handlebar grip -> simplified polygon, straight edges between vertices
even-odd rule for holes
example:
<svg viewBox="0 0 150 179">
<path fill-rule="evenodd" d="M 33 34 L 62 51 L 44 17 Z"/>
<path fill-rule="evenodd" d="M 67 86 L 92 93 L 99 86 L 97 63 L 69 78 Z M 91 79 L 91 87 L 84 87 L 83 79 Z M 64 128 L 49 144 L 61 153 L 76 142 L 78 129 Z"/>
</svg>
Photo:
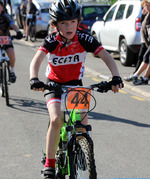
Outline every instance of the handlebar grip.
<svg viewBox="0 0 150 179">
<path fill-rule="evenodd" d="M 52 90 L 60 90 L 62 87 L 63 86 L 54 82 L 50 82 L 46 85 L 44 85 L 44 88 L 51 91 Z"/>
<path fill-rule="evenodd" d="M 102 81 L 102 82 L 98 84 L 98 88 L 97 91 L 103 93 L 104 92 L 108 92 L 106 91 L 111 90 L 111 83 L 106 81 Z"/>
</svg>

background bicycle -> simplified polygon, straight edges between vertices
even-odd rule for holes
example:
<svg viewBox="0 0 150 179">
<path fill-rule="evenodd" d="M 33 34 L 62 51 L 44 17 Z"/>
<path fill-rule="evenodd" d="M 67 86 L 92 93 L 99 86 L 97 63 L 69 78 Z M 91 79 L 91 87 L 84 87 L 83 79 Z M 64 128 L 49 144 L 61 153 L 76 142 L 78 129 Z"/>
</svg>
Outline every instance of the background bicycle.
<svg viewBox="0 0 150 179">
<path fill-rule="evenodd" d="M 60 141 L 58 149 L 56 155 L 56 179 L 65 179 L 68 174 L 70 179 L 97 179 L 96 167 L 95 163 L 94 154 L 93 142 L 90 136 L 90 132 L 92 129 L 91 125 L 86 125 L 82 124 L 82 120 L 84 119 L 88 112 L 94 109 L 96 105 L 96 100 L 91 90 L 95 90 L 99 92 L 106 92 L 111 88 L 111 84 L 106 82 L 100 82 L 102 83 L 92 85 L 87 87 L 79 87 L 63 86 L 54 84 L 46 87 L 51 92 L 44 94 L 54 93 L 50 90 L 56 89 L 57 89 L 57 93 L 62 93 L 62 101 L 61 106 L 62 110 L 66 110 L 69 119 L 65 118 L 63 127 L 62 127 L 60 135 Z M 41 163 L 45 164 L 45 155 Z M 94 103 L 90 106 L 91 101 Z"/>
<path fill-rule="evenodd" d="M 16 38 L 16 36 L 11 36 L 13 37 L 7 36 L 0 36 L 0 93 L 2 97 L 5 97 L 6 101 L 6 105 L 9 106 L 9 94 L 8 85 L 10 85 L 10 81 L 9 83 L 10 78 L 10 74 L 9 63 L 10 59 L 6 56 L 5 49 L 5 45 L 9 45 L 14 38 Z"/>
<path fill-rule="evenodd" d="M 9 96 L 8 87 L 10 75 L 9 66 L 9 59 L 10 58 L 6 57 L 5 53 L 5 49 L 4 46 L 9 44 L 11 39 L 7 36 L 0 36 L 0 84 L 1 96 L 6 98 L 6 105 L 9 106 Z"/>
</svg>

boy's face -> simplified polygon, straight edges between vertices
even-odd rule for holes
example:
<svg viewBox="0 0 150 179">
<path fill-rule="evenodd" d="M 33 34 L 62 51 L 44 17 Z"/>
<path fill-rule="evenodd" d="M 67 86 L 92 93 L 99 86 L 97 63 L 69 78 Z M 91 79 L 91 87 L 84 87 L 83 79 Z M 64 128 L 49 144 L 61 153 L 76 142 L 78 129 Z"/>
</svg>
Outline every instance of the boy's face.
<svg viewBox="0 0 150 179">
<path fill-rule="evenodd" d="M 78 23 L 77 17 L 76 19 L 64 21 L 61 21 L 57 22 L 57 28 L 62 36 L 63 36 L 69 40 L 73 39 L 74 36 L 76 32 Z"/>
<path fill-rule="evenodd" d="M 3 10 L 3 7 L 0 3 L 0 14 Z"/>
</svg>

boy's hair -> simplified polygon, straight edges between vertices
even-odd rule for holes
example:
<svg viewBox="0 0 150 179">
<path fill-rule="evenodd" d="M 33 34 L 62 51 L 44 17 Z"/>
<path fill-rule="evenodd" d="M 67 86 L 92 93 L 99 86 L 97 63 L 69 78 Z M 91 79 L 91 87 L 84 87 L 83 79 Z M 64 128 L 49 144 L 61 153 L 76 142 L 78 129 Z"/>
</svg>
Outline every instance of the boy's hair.
<svg viewBox="0 0 150 179">
<path fill-rule="evenodd" d="M 4 1 L 2 0 L 0 0 L 0 3 L 3 7 L 4 5 Z"/>
<path fill-rule="evenodd" d="M 75 0 L 57 0 L 56 2 L 52 4 L 49 10 L 50 15 L 51 19 L 55 25 L 59 21 L 72 20 L 77 18 L 79 21 L 81 17 L 81 7 L 79 3 Z"/>
</svg>

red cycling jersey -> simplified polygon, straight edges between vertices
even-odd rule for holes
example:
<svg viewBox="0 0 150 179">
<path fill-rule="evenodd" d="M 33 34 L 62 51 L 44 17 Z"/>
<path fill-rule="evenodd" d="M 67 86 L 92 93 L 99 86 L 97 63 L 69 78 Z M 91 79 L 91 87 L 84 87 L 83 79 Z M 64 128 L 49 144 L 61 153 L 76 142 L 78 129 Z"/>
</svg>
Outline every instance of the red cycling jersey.
<svg viewBox="0 0 150 179">
<path fill-rule="evenodd" d="M 60 35 L 56 33 L 54 33 L 46 37 L 42 46 L 38 49 L 43 51 L 47 54 L 48 58 L 48 64 L 46 72 L 46 77 L 56 82 L 63 83 L 65 83 L 72 80 L 79 80 L 83 78 L 85 69 L 84 65 L 87 53 L 87 52 L 91 52 L 97 55 L 103 48 L 99 42 L 92 36 L 80 29 L 78 29 L 77 32 L 72 40 L 70 44 L 68 44 L 64 47 L 62 47 L 64 43 L 61 39 Z"/>
</svg>

